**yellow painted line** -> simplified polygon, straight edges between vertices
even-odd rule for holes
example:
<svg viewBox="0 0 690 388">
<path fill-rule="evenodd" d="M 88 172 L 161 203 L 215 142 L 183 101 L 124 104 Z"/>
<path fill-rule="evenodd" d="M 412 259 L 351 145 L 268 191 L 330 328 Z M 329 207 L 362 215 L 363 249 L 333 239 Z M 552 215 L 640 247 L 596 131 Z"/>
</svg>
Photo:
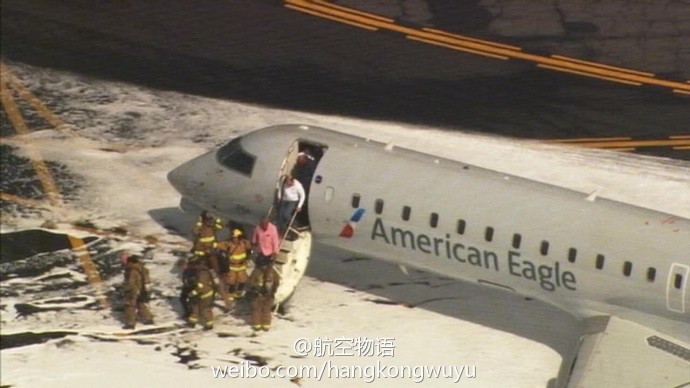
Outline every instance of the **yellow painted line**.
<svg viewBox="0 0 690 388">
<path fill-rule="evenodd" d="M 21 197 L 8 193 L 0 192 L 0 200 L 9 202 L 13 202 L 24 206 L 40 208 L 42 207 L 46 207 L 46 203 L 45 201 L 26 198 Z"/>
<path fill-rule="evenodd" d="M 675 93 L 682 94 L 690 94 L 690 91 L 686 91 L 677 89 L 673 89 L 674 94 Z"/>
<path fill-rule="evenodd" d="M 637 150 L 637 148 L 607 148 L 605 149 L 611 150 L 625 152 L 633 152 Z M 589 147 L 585 145 L 582 147 L 586 148 Z M 595 148 L 597 147 L 593 147 L 591 148 Z"/>
<path fill-rule="evenodd" d="M 537 67 L 544 68 L 574 74 L 597 78 L 609 81 L 621 83 L 631 85 L 638 86 L 642 83 L 623 80 L 616 78 L 597 75 L 582 71 L 573 70 L 556 66 L 546 65 L 542 64 L 538 64 Z"/>
<path fill-rule="evenodd" d="M 608 138 L 582 138 L 560 139 L 549 139 L 544 141 L 548 143 L 554 142 L 552 143 L 568 143 L 589 142 L 612 141 L 631 140 L 631 137 L 612 137 Z"/>
<path fill-rule="evenodd" d="M 632 85 L 643 84 L 648 84 L 666 87 L 677 90 L 690 92 L 690 84 L 666 80 L 625 71 L 621 71 L 601 66 L 594 66 L 575 61 L 537 55 L 477 42 L 460 39 L 455 37 L 402 26 L 393 23 L 365 17 L 337 9 L 332 9 L 319 4 L 304 0 L 285 0 L 286 6 L 291 5 L 293 9 L 302 10 L 310 10 L 317 13 L 333 16 L 338 22 L 342 19 L 373 27 L 396 32 L 419 39 L 425 39 L 438 42 L 467 50 L 473 50 L 500 57 L 504 56 L 529 61 L 541 65 L 550 66 L 555 70 L 570 72 L 574 74 L 614 81 Z"/>
<path fill-rule="evenodd" d="M 603 147 L 591 146 L 588 144 L 567 143 L 562 145 L 568 146 L 585 148 L 589 148 L 604 149 L 616 151 L 630 152 L 635 151 L 638 149 L 633 147 L 632 148 L 628 147 L 629 148 L 623 147 Z"/>
<path fill-rule="evenodd" d="M 467 52 L 474 54 L 505 60 L 509 59 L 508 57 L 491 54 L 476 50 L 459 47 L 453 45 L 442 43 L 427 39 L 414 37 L 415 36 L 407 36 L 407 39 L 418 41 L 455 50 Z"/>
<path fill-rule="evenodd" d="M 677 147 L 671 147 L 675 150 L 690 150 L 690 146 L 679 146 Z"/>
<path fill-rule="evenodd" d="M 65 206 L 55 182 L 40 153 L 33 144 L 27 142 L 25 149 L 32 162 L 33 166 L 46 194 L 50 201 L 51 205 L 58 207 Z M 70 243 L 74 249 L 77 256 L 90 284 L 97 289 L 97 299 L 104 308 L 110 307 L 106 298 L 105 299 L 104 285 L 100 278 L 98 271 L 87 250 L 84 243 L 81 239 L 68 235 Z M 0 81 L 0 100 L 11 123 L 16 132 L 23 135 L 31 133 L 14 101 L 11 91 L 8 86 L 5 72 Z"/>
<path fill-rule="evenodd" d="M 96 290 L 96 297 L 102 307 L 107 308 L 109 307 L 109 303 L 105 295 L 105 285 L 101 279 L 97 268 L 93 262 L 86 246 L 83 240 L 68 234 L 68 238 L 73 250 L 75 253 L 81 265 L 84 270 L 90 285 L 92 285 Z"/>
<path fill-rule="evenodd" d="M 674 136 L 668 136 L 672 139 L 690 139 L 690 135 L 676 135 Z"/>
<path fill-rule="evenodd" d="M 670 139 L 668 140 L 637 140 L 615 141 L 588 142 L 576 143 L 563 143 L 565 144 L 569 144 L 595 148 L 616 148 L 639 147 L 681 147 L 690 146 L 690 140 L 682 139 Z"/>
<path fill-rule="evenodd" d="M 49 123 L 58 130 L 64 132 L 73 133 L 68 130 L 68 126 L 56 115 L 42 103 L 43 102 L 39 99 L 25 87 L 21 84 L 6 65 L 0 60 L 0 73 L 7 83 L 8 86 L 16 91 L 22 99 L 31 105 L 36 111 L 42 117 Z"/>
<path fill-rule="evenodd" d="M 594 62 L 581 60 L 573 58 L 557 55 L 553 55 L 550 57 L 554 58 L 572 62 L 598 67 L 634 74 L 650 77 L 655 77 L 655 74 L 651 73 L 645 72 L 608 65 L 603 64 Z"/>
<path fill-rule="evenodd" d="M 332 20 L 351 25 L 357 27 L 373 31 L 377 30 L 377 28 L 369 26 L 368 25 L 350 21 L 332 16 L 300 7 L 288 4 L 286 4 L 285 7 L 293 9 L 309 14 L 327 19 Z"/>
<path fill-rule="evenodd" d="M 399 26 L 391 20 L 386 21 L 367 17 L 353 13 L 353 9 L 349 8 L 342 8 L 345 10 L 334 9 L 315 3 L 303 0 L 285 0 L 285 3 L 293 5 L 302 9 L 309 9 L 323 14 L 336 15 L 338 16 L 338 20 L 353 20 L 361 24 L 368 25 L 372 27 L 381 28 L 399 32 L 403 34 L 408 34 L 417 31 L 411 28 Z"/>
<path fill-rule="evenodd" d="M 472 42 L 480 43 L 501 48 L 518 51 L 523 49 L 520 47 L 505 44 L 483 40 L 469 37 L 462 35 L 454 34 L 444 31 L 425 27 L 421 30 L 432 33 L 449 37 Z"/>
<path fill-rule="evenodd" d="M 348 12 L 359 15 L 369 18 L 386 22 L 394 23 L 394 20 L 389 18 L 374 14 L 373 14 L 358 10 L 341 6 L 336 4 L 327 2 L 322 0 L 312 0 L 313 2 L 329 7 L 342 10 Z"/>
<path fill-rule="evenodd" d="M 52 206 L 62 206 L 63 202 L 57 186 L 51 174 L 40 153 L 30 142 L 25 148 L 29 157 L 31 160 L 35 171 Z M 30 131 L 23 119 L 21 114 L 13 99 L 11 92 L 8 88 L 4 77 L 1 82 L 0 91 L 0 100 L 11 123 L 16 132 L 20 134 L 28 134 Z"/>
</svg>

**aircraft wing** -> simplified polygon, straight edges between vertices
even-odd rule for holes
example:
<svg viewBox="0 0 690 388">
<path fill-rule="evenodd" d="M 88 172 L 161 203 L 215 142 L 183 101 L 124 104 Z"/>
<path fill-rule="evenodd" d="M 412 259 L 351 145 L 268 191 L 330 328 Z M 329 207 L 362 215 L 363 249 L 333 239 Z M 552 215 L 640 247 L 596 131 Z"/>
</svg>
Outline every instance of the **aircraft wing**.
<svg viewBox="0 0 690 388">
<path fill-rule="evenodd" d="M 566 387 L 690 387 L 690 347 L 679 340 L 664 335 L 645 326 L 613 316 L 597 316 L 587 320 L 586 332 L 581 338 L 575 359 L 568 367 L 564 365 L 567 382 Z"/>
</svg>

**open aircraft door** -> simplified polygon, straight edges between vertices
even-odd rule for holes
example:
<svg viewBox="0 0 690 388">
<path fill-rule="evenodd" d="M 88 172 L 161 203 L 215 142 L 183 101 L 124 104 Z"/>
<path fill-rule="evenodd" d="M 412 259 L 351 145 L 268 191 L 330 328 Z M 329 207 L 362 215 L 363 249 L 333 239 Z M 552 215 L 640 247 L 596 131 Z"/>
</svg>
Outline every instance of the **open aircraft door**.
<svg viewBox="0 0 690 388">
<path fill-rule="evenodd" d="M 285 176 L 294 174 L 300 168 L 308 170 L 300 175 L 299 179 L 304 187 L 307 198 L 302 209 L 301 213 L 295 215 L 288 226 L 289 231 L 280 236 L 280 251 L 276 258 L 276 270 L 280 277 L 281 281 L 275 296 L 276 306 L 284 303 L 291 297 L 304 274 L 308 265 L 311 253 L 312 241 L 312 236 L 308 213 L 311 182 L 316 166 L 328 147 L 323 144 L 311 142 L 303 139 L 297 139 L 288 149 L 284 160 L 281 166 L 276 184 L 276 193 L 280 189 Z M 298 166 L 298 155 L 308 150 L 311 165 Z M 272 207 L 269 211 L 269 215 L 277 213 L 278 209 Z"/>
</svg>

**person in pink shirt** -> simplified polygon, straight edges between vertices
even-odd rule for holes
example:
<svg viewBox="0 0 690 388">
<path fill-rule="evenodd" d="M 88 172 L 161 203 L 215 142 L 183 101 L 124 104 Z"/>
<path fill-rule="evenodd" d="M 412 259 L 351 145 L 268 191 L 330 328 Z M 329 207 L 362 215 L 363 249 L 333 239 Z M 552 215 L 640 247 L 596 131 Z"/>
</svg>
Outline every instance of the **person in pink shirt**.
<svg viewBox="0 0 690 388">
<path fill-rule="evenodd" d="M 280 248 L 279 245 L 280 245 L 278 233 L 276 226 L 266 217 L 264 217 L 254 231 L 251 241 L 255 251 L 258 253 L 255 261 L 258 267 L 273 263 Z"/>
<path fill-rule="evenodd" d="M 276 226 L 270 222 L 268 218 L 264 217 L 254 231 L 252 238 L 252 243 L 258 254 L 255 260 L 256 265 L 249 278 L 249 285 L 250 293 L 254 295 L 251 302 L 252 308 L 252 327 L 254 331 L 261 330 L 268 331 L 271 327 L 272 313 L 272 309 L 275 302 L 275 294 L 279 284 L 280 278 L 275 270 L 273 266 L 276 256 L 279 251 L 279 239 Z"/>
</svg>

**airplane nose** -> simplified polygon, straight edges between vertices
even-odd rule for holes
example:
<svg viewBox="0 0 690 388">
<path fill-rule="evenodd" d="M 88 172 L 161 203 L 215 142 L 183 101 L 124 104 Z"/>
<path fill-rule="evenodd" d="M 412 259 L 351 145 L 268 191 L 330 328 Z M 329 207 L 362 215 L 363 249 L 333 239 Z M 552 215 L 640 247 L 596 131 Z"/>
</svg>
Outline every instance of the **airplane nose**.
<svg viewBox="0 0 690 388">
<path fill-rule="evenodd" d="M 181 191 L 184 181 L 184 171 L 187 170 L 184 165 L 180 165 L 172 170 L 167 174 L 167 178 L 169 182 L 178 192 L 182 193 Z"/>
<path fill-rule="evenodd" d="M 181 165 L 175 168 L 168 173 L 167 178 L 171 185 L 183 196 L 188 195 L 194 190 L 195 186 L 197 187 L 202 183 L 195 180 L 199 175 L 197 163 L 197 160 L 192 160 Z"/>
</svg>

